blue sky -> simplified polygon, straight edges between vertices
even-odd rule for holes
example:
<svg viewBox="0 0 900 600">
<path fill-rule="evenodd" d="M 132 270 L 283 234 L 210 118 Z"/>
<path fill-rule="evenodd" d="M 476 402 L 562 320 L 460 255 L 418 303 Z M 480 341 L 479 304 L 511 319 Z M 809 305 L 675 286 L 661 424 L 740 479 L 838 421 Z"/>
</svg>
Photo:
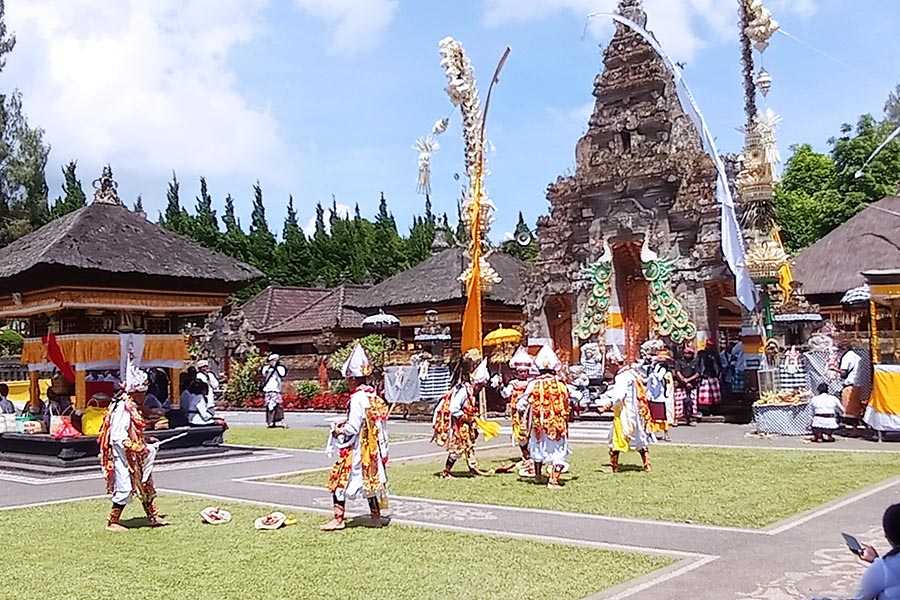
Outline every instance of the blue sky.
<svg viewBox="0 0 900 600">
<path fill-rule="evenodd" d="M 586 128 L 594 77 L 601 67 L 599 44 L 607 44 L 613 28 L 603 19 L 594 20 L 584 36 L 585 16 L 592 10 L 610 10 L 616 0 L 475 0 L 452 2 L 397 0 L 123 0 L 37 0 L 7 3 L 8 22 L 19 42 L 2 76 L 2 89 L 21 88 L 31 121 L 44 127 L 52 150 L 48 171 L 52 197 L 59 194 L 59 166 L 76 157 L 86 187 L 106 161 L 113 165 L 123 198 L 130 203 L 139 193 L 152 216 L 165 204 L 165 184 L 174 169 L 182 181 L 182 202 L 192 206 L 200 175 L 206 176 L 220 212 L 225 193 L 232 193 L 247 224 L 253 182 L 261 180 L 272 229 L 280 230 L 288 193 L 292 193 L 304 223 L 313 217 L 315 202 L 359 205 L 364 215 L 373 215 L 382 190 L 402 228 L 422 207 L 424 198 L 416 194 L 416 155 L 411 146 L 440 117 L 449 116 L 452 123 L 431 163 L 434 211 L 454 214 L 460 183 L 452 176 L 463 171 L 458 113 L 447 100 L 436 43 L 448 34 L 461 41 L 471 57 L 484 95 L 491 71 L 506 44 L 513 49 L 492 102 L 488 131 L 491 142 L 489 190 L 499 209 L 492 237 L 498 240 L 513 227 L 519 209 L 531 223 L 546 210 L 545 186 L 572 167 L 575 143 Z M 767 104 L 784 118 L 778 136 L 784 158 L 790 144 L 806 142 L 823 151 L 842 122 L 853 122 L 863 111 L 879 114 L 888 91 L 900 80 L 900 4 L 892 0 L 767 0 L 783 28 L 804 43 L 777 34 L 763 59 L 775 82 Z M 676 60 L 686 61 L 685 75 L 723 152 L 740 151 L 743 116 L 735 0 L 645 0 L 649 26 Z"/>
</svg>

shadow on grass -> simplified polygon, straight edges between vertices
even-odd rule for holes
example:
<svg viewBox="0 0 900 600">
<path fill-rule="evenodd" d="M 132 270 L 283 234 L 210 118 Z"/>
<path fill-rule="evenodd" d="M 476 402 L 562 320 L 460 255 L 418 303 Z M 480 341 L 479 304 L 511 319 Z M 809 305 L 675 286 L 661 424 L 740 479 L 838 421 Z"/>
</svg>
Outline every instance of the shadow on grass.
<svg viewBox="0 0 900 600">
<path fill-rule="evenodd" d="M 375 529 L 388 527 L 391 522 L 391 517 L 386 516 L 382 516 L 381 521 L 381 527 L 378 527 L 372 520 L 370 516 L 366 515 L 367 516 L 359 516 L 346 520 L 346 527 L 349 529 L 356 528 Z"/>
<path fill-rule="evenodd" d="M 128 529 L 153 529 L 150 524 L 146 517 L 132 517 L 130 518 L 121 520 L 120 524 Z"/>
</svg>

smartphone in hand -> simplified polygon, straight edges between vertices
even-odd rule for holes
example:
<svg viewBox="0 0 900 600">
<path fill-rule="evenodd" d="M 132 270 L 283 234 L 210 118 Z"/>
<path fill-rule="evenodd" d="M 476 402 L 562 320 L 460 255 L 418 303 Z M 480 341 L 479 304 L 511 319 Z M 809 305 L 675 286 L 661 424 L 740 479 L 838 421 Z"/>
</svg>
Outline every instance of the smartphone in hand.
<svg viewBox="0 0 900 600">
<path fill-rule="evenodd" d="M 852 553 L 858 556 L 862 556 L 864 548 L 860 543 L 854 536 L 844 533 L 841 534 L 845 541 L 848 547 Z"/>
</svg>

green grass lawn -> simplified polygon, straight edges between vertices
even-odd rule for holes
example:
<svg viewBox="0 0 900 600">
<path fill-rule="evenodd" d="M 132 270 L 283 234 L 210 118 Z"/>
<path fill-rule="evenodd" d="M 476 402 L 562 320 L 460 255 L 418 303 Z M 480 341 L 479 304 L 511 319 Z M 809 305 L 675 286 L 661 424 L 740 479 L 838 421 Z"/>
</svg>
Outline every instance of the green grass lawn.
<svg viewBox="0 0 900 600">
<path fill-rule="evenodd" d="M 609 470 L 607 448 L 599 446 L 576 446 L 571 457 L 571 472 L 563 476 L 564 489 L 552 491 L 511 474 L 469 478 L 460 471 L 458 479 L 443 481 L 436 476 L 443 464 L 442 459 L 392 465 L 388 472 L 391 494 L 615 516 L 738 527 L 760 528 L 900 473 L 900 454 L 877 454 L 668 447 L 658 443 L 651 450 L 653 473 L 644 473 L 639 468 L 639 457 L 635 452 L 623 456 L 623 472 L 614 475 Z M 516 452 L 504 450 L 483 453 L 479 464 L 483 468 L 495 466 Z M 286 478 L 288 482 L 309 485 L 323 485 L 328 473 L 309 473 Z"/>
<path fill-rule="evenodd" d="M 324 449 L 329 433 L 329 428 L 293 428 L 289 429 L 277 428 L 271 429 L 260 426 L 238 426 L 229 428 L 226 432 L 224 440 L 226 444 L 297 449 Z M 415 437 L 401 434 L 392 434 L 390 437 L 391 441 L 401 441 Z"/>
<path fill-rule="evenodd" d="M 124 524 L 135 529 L 123 534 L 108 533 L 102 528 L 108 506 L 107 501 L 87 501 L 0 512 L 0 583 L 0 597 L 21 600 L 119 600 L 123 598 L 178 598 L 182 600 L 267 600 L 327 598 L 403 599 L 484 598 L 580 598 L 672 563 L 667 558 L 391 525 L 380 530 L 354 526 L 342 532 L 322 533 L 317 529 L 325 517 L 298 512 L 298 524 L 276 531 L 256 532 L 252 520 L 266 512 L 266 508 L 239 504 L 227 506 L 235 520 L 222 526 L 201 525 L 197 512 L 214 501 L 165 495 L 158 502 L 173 525 L 162 529 L 148 529 L 136 502 L 126 508 Z"/>
</svg>

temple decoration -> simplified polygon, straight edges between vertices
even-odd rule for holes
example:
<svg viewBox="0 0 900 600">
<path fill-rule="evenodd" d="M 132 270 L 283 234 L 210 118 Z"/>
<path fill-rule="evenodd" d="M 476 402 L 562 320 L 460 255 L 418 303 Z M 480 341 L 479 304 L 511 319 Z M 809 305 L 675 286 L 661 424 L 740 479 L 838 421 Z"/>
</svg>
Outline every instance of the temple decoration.
<svg viewBox="0 0 900 600">
<path fill-rule="evenodd" d="M 417 139 L 413 147 L 418 153 L 418 169 L 417 192 L 426 196 L 430 196 L 431 190 L 431 186 L 430 182 L 431 176 L 430 162 L 433 154 L 438 151 L 440 147 L 436 138 L 446 131 L 449 124 L 449 118 L 446 117 L 435 122 L 433 126 L 430 134 Z"/>
<path fill-rule="evenodd" d="M 678 345 L 695 338 L 697 334 L 697 329 L 681 302 L 676 298 L 670 283 L 671 276 L 674 269 L 674 261 L 663 259 L 650 249 L 646 237 L 640 252 L 642 272 L 648 283 L 649 294 L 648 305 L 653 321 L 654 332 L 661 337 L 670 339 Z"/>
<path fill-rule="evenodd" d="M 750 20 L 744 28 L 744 32 L 752 42 L 758 52 L 763 53 L 768 46 L 769 40 L 779 29 L 779 25 L 770 12 L 763 4 L 762 0 L 742 0 Z"/>
<path fill-rule="evenodd" d="M 604 252 L 600 259 L 584 268 L 581 276 L 590 283 L 590 291 L 574 332 L 579 339 L 586 340 L 594 336 L 602 338 L 607 328 L 609 310 L 612 292 L 613 253 L 605 239 L 603 245 Z"/>
<path fill-rule="evenodd" d="M 121 206 L 123 205 L 117 193 L 117 183 L 113 178 L 111 167 L 108 165 L 102 168 L 101 176 L 92 182 L 95 190 L 93 202 L 101 204 L 109 204 Z"/>
</svg>

